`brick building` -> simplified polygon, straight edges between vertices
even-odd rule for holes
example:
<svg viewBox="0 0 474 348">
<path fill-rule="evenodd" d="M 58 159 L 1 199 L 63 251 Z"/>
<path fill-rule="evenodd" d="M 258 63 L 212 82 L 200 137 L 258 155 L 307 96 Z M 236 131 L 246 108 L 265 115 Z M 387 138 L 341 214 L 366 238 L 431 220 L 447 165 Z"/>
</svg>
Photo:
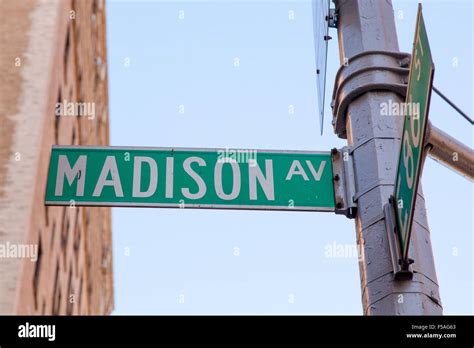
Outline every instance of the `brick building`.
<svg viewBox="0 0 474 348">
<path fill-rule="evenodd" d="M 111 228 L 111 208 L 87 207 L 45 207 L 44 198 L 50 152 L 52 144 L 105 145 L 109 144 L 108 123 L 108 102 L 106 52 L 105 3 L 99 0 L 1 0 L 0 5 L 0 245 L 4 249 L 28 245 L 36 247 L 36 259 L 0 254 L 0 314 L 110 314 L 114 307 L 113 294 Z M 64 101 L 78 103 L 94 103 L 95 117 L 55 116 L 57 103 Z"/>
</svg>

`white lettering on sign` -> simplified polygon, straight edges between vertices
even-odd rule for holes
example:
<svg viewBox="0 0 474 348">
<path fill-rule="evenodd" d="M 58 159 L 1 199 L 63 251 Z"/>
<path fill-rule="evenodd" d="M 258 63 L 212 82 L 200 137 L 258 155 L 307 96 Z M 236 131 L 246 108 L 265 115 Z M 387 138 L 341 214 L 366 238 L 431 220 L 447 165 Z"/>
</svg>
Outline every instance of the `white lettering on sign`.
<svg viewBox="0 0 474 348">
<path fill-rule="evenodd" d="M 288 181 L 292 179 L 293 175 L 301 175 L 305 181 L 308 181 L 309 180 L 307 175 L 304 170 L 299 160 L 294 160 L 291 165 L 290 169 L 286 178 L 286 181 Z"/>
<path fill-rule="evenodd" d="M 183 163 L 183 167 L 187 174 L 189 174 L 194 180 L 198 186 L 198 192 L 194 193 L 191 193 L 189 188 L 182 188 L 182 193 L 186 198 L 193 199 L 200 199 L 205 195 L 206 191 L 206 185 L 202 178 L 191 168 L 191 163 L 195 162 L 199 164 L 199 166 L 206 166 L 206 162 L 202 158 L 193 156 L 186 159 Z"/>
<path fill-rule="evenodd" d="M 308 176 L 299 160 L 294 160 L 287 175 L 286 180 L 287 181 L 291 180 L 294 175 L 301 175 L 305 181 L 309 180 Z M 316 171 L 311 161 L 307 160 L 305 161 L 309 169 L 315 180 L 316 181 L 320 181 L 322 175 L 324 171 L 326 161 L 321 161 L 318 171 Z"/>
<path fill-rule="evenodd" d="M 116 197 L 123 197 L 123 192 L 117 167 L 116 160 L 114 156 L 107 156 L 103 167 L 96 186 L 93 193 L 93 196 L 96 197 L 100 196 L 102 192 L 104 186 L 113 186 L 115 193 Z M 107 179 L 110 172 L 111 179 Z"/>
<path fill-rule="evenodd" d="M 155 192 L 157 187 L 158 179 L 158 170 L 157 165 L 154 159 L 150 157 L 136 156 L 134 159 L 133 185 L 133 197 L 148 197 L 152 196 Z M 142 163 L 147 163 L 150 168 L 150 178 L 149 185 L 148 189 L 144 192 L 140 191 L 141 185 L 141 173 Z"/>
<path fill-rule="evenodd" d="M 216 161 L 213 167 L 213 177 L 198 167 L 207 167 L 206 159 L 196 156 L 192 156 L 184 159 L 182 166 L 185 174 L 189 175 L 188 185 L 178 185 L 183 197 L 192 200 L 197 200 L 205 197 L 207 192 L 207 185 L 212 186 L 211 182 L 205 183 L 204 178 L 213 179 L 214 191 L 219 199 L 227 201 L 233 200 L 241 196 L 242 178 L 246 186 L 246 174 L 248 173 L 249 200 L 254 201 L 261 199 L 275 202 L 274 159 L 266 159 L 259 162 L 246 163 L 248 168 L 238 163 L 237 159 L 227 158 Z M 162 164 L 153 157 L 147 156 L 135 156 L 128 159 L 133 158 L 133 170 L 130 182 L 130 187 L 125 187 L 127 194 L 134 198 L 148 198 L 157 194 L 157 190 L 164 190 L 163 194 L 166 199 L 174 199 L 174 193 L 175 158 L 170 156 Z M 70 186 L 76 181 L 76 196 L 83 197 L 85 186 L 87 155 L 80 155 L 72 167 L 66 155 L 59 155 L 55 187 L 55 196 L 63 196 L 64 177 Z M 121 157 L 110 155 L 105 157 L 97 181 L 93 183 L 93 197 L 100 197 L 103 193 L 104 187 L 109 186 L 113 188 L 116 197 L 124 197 L 121 175 L 127 176 L 128 172 L 119 173 L 118 168 L 124 170 L 130 167 L 117 167 L 117 158 L 122 161 Z M 320 181 L 324 172 L 326 161 L 321 161 L 317 170 L 311 160 L 300 159 L 292 161 L 285 181 L 291 180 L 295 176 L 301 176 L 304 181 Z M 158 188 L 159 180 L 164 180 L 164 184 Z M 130 162 L 124 159 L 119 165 L 125 162 Z M 92 173 L 87 180 L 91 181 Z"/>
<path fill-rule="evenodd" d="M 255 150 L 255 154 L 259 153 L 259 159 L 250 159 L 242 150 L 228 151 L 223 155 L 216 149 L 161 148 L 69 146 L 53 146 L 51 156 L 44 201 L 46 206 L 68 206 L 72 208 L 84 206 L 150 207 L 273 210 L 314 211 L 335 211 L 334 184 L 332 177 L 332 165 L 330 152 L 289 151 Z"/>
<path fill-rule="evenodd" d="M 265 160 L 266 179 L 256 161 L 254 165 L 249 165 L 249 182 L 250 200 L 257 200 L 257 179 L 264 192 L 267 199 L 270 200 L 274 200 L 274 191 L 273 168 L 273 161 L 269 159 Z"/>
<path fill-rule="evenodd" d="M 174 176 L 173 178 L 174 170 L 174 158 L 172 157 L 167 157 L 166 162 L 166 188 L 165 197 L 168 198 L 173 198 L 174 182 Z"/>
<path fill-rule="evenodd" d="M 223 163 L 218 161 L 215 166 L 214 175 L 214 181 L 216 193 L 218 197 L 224 200 L 230 200 L 234 199 L 239 196 L 241 186 L 240 179 L 240 170 L 239 166 L 235 160 L 229 159 L 230 160 Z M 223 190 L 222 183 L 222 170 L 224 164 L 230 164 L 232 169 L 233 175 L 233 181 L 232 190 L 230 194 L 226 194 Z"/>
<path fill-rule="evenodd" d="M 317 172 L 315 170 L 311 162 L 312 161 L 306 160 L 306 164 L 307 164 L 315 180 L 316 181 L 320 181 L 322 173 L 323 173 L 326 161 L 321 161 L 320 166 Z"/>
<path fill-rule="evenodd" d="M 72 169 L 66 155 L 59 155 L 55 191 L 56 196 L 63 196 L 64 176 L 66 176 L 69 185 L 71 185 L 76 177 L 77 176 L 76 196 L 84 196 L 84 191 L 87 157 L 86 155 L 79 156 L 75 164 Z"/>
</svg>

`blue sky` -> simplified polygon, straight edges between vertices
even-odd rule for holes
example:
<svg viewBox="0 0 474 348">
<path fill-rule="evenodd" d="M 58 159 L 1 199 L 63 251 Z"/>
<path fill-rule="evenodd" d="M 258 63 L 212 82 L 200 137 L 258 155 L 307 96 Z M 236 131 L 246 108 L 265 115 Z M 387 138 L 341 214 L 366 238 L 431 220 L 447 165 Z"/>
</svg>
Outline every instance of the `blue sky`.
<svg viewBox="0 0 474 348">
<path fill-rule="evenodd" d="M 181 147 L 307 150 L 327 151 L 346 144 L 332 132 L 330 102 L 335 73 L 340 65 L 336 29 L 329 29 L 333 39 L 329 43 L 324 134 L 320 136 L 316 84 L 311 1 L 132 1 L 108 0 L 107 5 L 107 24 L 111 145 Z M 358 263 L 356 257 L 329 258 L 324 255 L 327 245 L 355 245 L 354 221 L 332 213 L 279 212 L 166 209 L 113 208 L 114 271 L 116 314 L 362 314 Z M 422 177 L 444 314 L 474 314 L 473 224 L 474 192 L 472 183 L 430 159 L 426 163 Z M 434 84 L 469 114 L 473 114 L 473 1 L 422 1 L 425 21 L 436 68 Z M 473 147 L 473 128 L 434 94 L 429 116 L 433 124 Z M 394 6 L 399 44 L 402 51 L 411 52 L 416 17 L 417 1 L 395 0 Z"/>
</svg>

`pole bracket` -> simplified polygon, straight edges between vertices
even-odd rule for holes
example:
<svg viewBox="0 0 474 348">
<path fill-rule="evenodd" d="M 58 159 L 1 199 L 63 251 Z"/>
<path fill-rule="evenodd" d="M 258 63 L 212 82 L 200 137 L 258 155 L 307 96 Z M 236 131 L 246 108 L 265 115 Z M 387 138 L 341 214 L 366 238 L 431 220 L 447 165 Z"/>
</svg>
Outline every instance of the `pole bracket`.
<svg viewBox="0 0 474 348">
<path fill-rule="evenodd" d="M 377 50 L 379 51 L 365 51 L 350 57 L 343 57 L 344 64 L 339 69 L 336 75 L 331 104 L 333 115 L 332 123 L 336 134 L 341 138 L 347 138 L 346 125 L 346 116 L 348 107 L 353 100 L 368 92 L 377 91 L 386 91 L 393 92 L 404 98 L 406 94 L 408 80 L 410 55 L 407 53 Z"/>
<path fill-rule="evenodd" d="M 384 205 L 384 214 L 386 229 L 387 236 L 392 264 L 394 277 L 395 280 L 412 280 L 413 276 L 413 271 L 411 265 L 414 261 L 410 259 L 404 260 L 402 256 L 399 239 L 395 216 L 395 212 L 394 199 L 390 196 L 389 202 Z"/>
<path fill-rule="evenodd" d="M 332 165 L 333 172 L 334 192 L 335 203 L 336 203 L 335 213 L 344 215 L 349 218 L 355 218 L 357 210 L 357 205 L 354 199 L 356 190 L 355 189 L 355 183 L 353 161 L 351 147 L 346 146 L 338 150 L 334 147 L 331 151 Z"/>
<path fill-rule="evenodd" d="M 328 16 L 326 16 L 326 20 L 328 21 L 328 27 L 333 28 L 337 28 L 338 21 L 338 17 L 337 12 L 335 8 L 331 8 L 330 7 Z"/>
</svg>

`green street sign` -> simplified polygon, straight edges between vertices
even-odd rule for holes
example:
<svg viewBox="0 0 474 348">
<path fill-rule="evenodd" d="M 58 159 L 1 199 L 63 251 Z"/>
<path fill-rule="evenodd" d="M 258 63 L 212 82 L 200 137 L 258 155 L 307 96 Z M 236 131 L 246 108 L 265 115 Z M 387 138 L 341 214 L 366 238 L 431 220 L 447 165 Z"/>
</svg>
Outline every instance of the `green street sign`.
<svg viewBox="0 0 474 348">
<path fill-rule="evenodd" d="M 335 211 L 335 206 L 331 156 L 329 152 L 209 149 L 109 147 L 54 146 L 52 149 L 45 200 L 46 205 L 153 207 L 243 209 L 314 211 Z"/>
<path fill-rule="evenodd" d="M 408 254 L 408 249 L 411 233 L 418 185 L 422 170 L 424 141 L 429 109 L 434 67 L 422 14 L 421 5 L 419 5 L 413 50 L 410 67 L 409 80 L 406 99 L 406 110 L 397 171 L 394 194 L 395 214 L 401 249 L 403 257 L 406 261 Z"/>
</svg>

